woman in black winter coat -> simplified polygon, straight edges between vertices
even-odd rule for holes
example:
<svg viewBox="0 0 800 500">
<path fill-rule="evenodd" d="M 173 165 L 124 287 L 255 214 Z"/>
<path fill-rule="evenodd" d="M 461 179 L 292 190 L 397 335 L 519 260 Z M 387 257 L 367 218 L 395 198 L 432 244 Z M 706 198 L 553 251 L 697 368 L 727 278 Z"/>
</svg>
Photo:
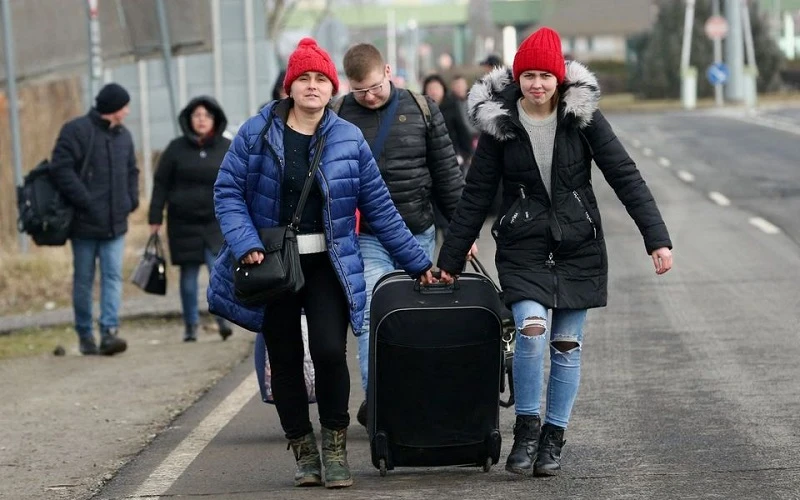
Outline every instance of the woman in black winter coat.
<svg viewBox="0 0 800 500">
<path fill-rule="evenodd" d="M 163 222 L 163 211 L 167 205 L 167 234 L 172 264 L 180 266 L 180 291 L 185 328 L 184 341 L 196 341 L 199 318 L 198 303 L 198 277 L 200 266 L 204 263 L 210 270 L 224 239 L 215 216 L 213 196 L 213 189 L 221 162 L 232 141 L 222 136 L 227 124 L 227 118 L 216 100 L 207 96 L 193 98 L 178 116 L 183 135 L 171 141 L 161 156 L 155 173 L 153 189 L 148 217 L 152 233 L 157 235 Z M 224 341 L 233 333 L 228 321 L 217 318 L 220 335 Z"/>
<path fill-rule="evenodd" d="M 506 304 L 511 308 L 517 329 L 513 367 L 516 419 L 513 444 L 505 469 L 518 474 L 554 475 L 559 472 L 564 435 L 578 391 L 584 323 L 587 309 L 607 305 L 607 258 L 602 224 L 591 182 L 591 161 L 595 162 L 637 225 L 659 276 L 672 268 L 671 243 L 665 223 L 648 188 L 635 165 L 597 107 L 599 90 L 595 76 L 577 62 L 564 63 L 558 33 L 542 27 L 520 44 L 512 69 L 497 68 L 473 86 L 469 96 L 469 117 L 482 132 L 462 196 L 439 256 L 442 280 L 449 281 L 463 269 L 467 250 L 478 235 L 500 181 L 504 194 L 499 217 L 491 230 L 497 244 L 496 262 Z M 545 425 L 541 425 L 540 402 L 544 381 L 544 353 L 551 353 Z M 548 310 L 553 316 L 548 325 Z"/>
</svg>

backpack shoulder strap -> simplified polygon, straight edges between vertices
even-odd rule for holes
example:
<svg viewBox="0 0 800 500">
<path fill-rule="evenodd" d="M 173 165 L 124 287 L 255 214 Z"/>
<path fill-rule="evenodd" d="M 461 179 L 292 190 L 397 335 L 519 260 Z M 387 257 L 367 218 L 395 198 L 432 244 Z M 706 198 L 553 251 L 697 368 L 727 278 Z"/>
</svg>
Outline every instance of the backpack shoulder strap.
<svg viewBox="0 0 800 500">
<path fill-rule="evenodd" d="M 330 109 L 338 115 L 343 105 L 344 101 L 347 97 L 347 95 L 346 95 L 342 97 L 338 99 L 337 99 L 330 104 Z"/>
<path fill-rule="evenodd" d="M 432 116 L 427 98 L 423 95 L 410 90 L 408 91 L 414 99 L 422 114 L 427 129 L 432 128 Z"/>
</svg>

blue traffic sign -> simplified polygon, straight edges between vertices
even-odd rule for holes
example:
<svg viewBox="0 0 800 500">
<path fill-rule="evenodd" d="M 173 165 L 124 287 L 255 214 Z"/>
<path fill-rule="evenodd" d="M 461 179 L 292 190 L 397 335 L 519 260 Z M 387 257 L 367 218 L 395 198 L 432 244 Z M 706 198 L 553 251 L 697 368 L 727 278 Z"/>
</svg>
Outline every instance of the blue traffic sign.
<svg viewBox="0 0 800 500">
<path fill-rule="evenodd" d="M 707 68 L 706 75 L 709 82 L 713 85 L 724 84 L 728 79 L 730 75 L 729 69 L 726 64 L 719 62 L 721 63 L 715 63 L 711 65 Z"/>
</svg>

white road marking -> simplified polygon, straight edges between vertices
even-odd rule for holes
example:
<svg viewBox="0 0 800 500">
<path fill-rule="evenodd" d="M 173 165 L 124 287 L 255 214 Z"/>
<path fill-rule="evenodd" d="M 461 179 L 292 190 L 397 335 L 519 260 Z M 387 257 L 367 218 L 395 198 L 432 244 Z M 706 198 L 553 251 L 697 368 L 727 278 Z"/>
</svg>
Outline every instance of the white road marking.
<svg viewBox="0 0 800 500">
<path fill-rule="evenodd" d="M 631 141 L 633 147 L 638 148 L 641 146 L 641 142 L 638 140 L 635 139 Z"/>
<path fill-rule="evenodd" d="M 768 234 L 777 234 L 781 232 L 780 228 L 779 228 L 768 221 L 760 217 L 753 217 L 749 219 L 750 223 L 759 229 Z"/>
<path fill-rule="evenodd" d="M 714 191 L 708 193 L 709 198 L 716 203 L 721 206 L 730 206 L 731 203 L 729 199 L 721 193 Z"/>
<path fill-rule="evenodd" d="M 255 377 L 247 376 L 238 387 L 223 400 L 160 464 L 130 498 L 135 500 L 146 499 L 151 500 L 165 494 L 188 467 L 225 425 L 227 425 L 253 397 L 259 391 Z"/>
<path fill-rule="evenodd" d="M 658 161 L 659 165 L 663 167 L 667 168 L 671 166 L 671 164 L 670 160 L 664 157 L 660 157 Z"/>
<path fill-rule="evenodd" d="M 652 156 L 653 152 L 653 150 L 649 148 L 644 148 L 642 151 L 643 155 L 648 157 Z"/>
<path fill-rule="evenodd" d="M 677 176 L 682 180 L 685 182 L 690 183 L 694 181 L 695 180 L 695 176 L 691 173 L 687 171 L 683 170 L 681 170 L 677 172 Z"/>
<path fill-rule="evenodd" d="M 737 115 L 728 115 L 730 118 L 747 123 L 765 127 L 797 135 L 800 135 L 800 126 L 795 122 L 785 118 L 776 116 L 769 116 L 757 114 L 751 114 L 747 116 Z"/>
</svg>

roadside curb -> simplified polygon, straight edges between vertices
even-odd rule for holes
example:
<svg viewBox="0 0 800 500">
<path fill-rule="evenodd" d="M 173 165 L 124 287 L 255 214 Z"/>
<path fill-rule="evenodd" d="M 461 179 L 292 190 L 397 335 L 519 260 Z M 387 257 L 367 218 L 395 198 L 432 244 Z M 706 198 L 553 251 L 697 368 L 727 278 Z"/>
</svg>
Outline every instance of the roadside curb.
<svg viewBox="0 0 800 500">
<path fill-rule="evenodd" d="M 154 317 L 172 318 L 181 316 L 181 308 L 180 299 L 177 294 L 169 294 L 164 297 L 148 296 L 132 298 L 127 300 L 123 299 L 120 312 L 120 319 L 131 320 Z M 63 326 L 71 326 L 74 320 L 72 307 L 63 307 L 53 310 L 36 312 L 0 317 L 0 336 L 9 335 L 21 330 L 32 328 L 43 328 Z M 208 313 L 207 305 L 205 299 L 205 288 L 201 286 L 203 296 L 199 300 L 199 310 L 202 316 Z"/>
</svg>

